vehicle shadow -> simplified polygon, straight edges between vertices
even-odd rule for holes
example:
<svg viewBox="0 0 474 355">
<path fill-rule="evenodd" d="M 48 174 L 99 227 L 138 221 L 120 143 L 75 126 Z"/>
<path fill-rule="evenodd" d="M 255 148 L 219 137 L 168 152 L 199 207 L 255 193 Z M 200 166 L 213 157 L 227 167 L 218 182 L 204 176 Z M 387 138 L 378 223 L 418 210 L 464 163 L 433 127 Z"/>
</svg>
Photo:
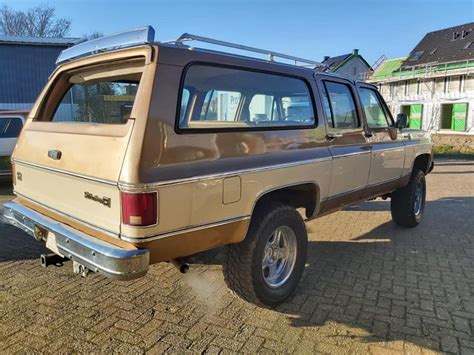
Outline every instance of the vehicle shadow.
<svg viewBox="0 0 474 355">
<path fill-rule="evenodd" d="M 278 307 L 278 311 L 285 313 L 294 327 L 312 327 L 330 323 L 342 323 L 350 327 L 364 330 L 359 340 L 369 342 L 402 340 L 435 350 L 441 350 L 440 340 L 452 336 L 468 341 L 474 338 L 474 249 L 474 197 L 452 197 L 427 202 L 424 219 L 418 227 L 412 229 L 399 227 L 390 221 L 379 226 L 369 232 L 348 241 L 310 241 L 307 267 L 294 297 L 284 304 Z M 346 209 L 360 211 L 390 211 L 390 203 L 383 201 L 370 201 Z"/>
<path fill-rule="evenodd" d="M 4 224 L 0 216 L 0 262 L 15 261 L 38 259 L 39 261 L 40 254 L 44 253 L 47 249 L 40 243 L 39 243 L 22 231 L 10 225 Z M 0 204 L 14 197 L 12 191 L 12 183 L 10 177 L 0 177 Z"/>
<path fill-rule="evenodd" d="M 47 250 L 42 243 L 38 242 L 24 232 L 12 226 L 5 224 L 0 221 L 0 262 L 15 261 L 38 259 L 39 263 L 40 254 L 45 253 Z"/>
</svg>

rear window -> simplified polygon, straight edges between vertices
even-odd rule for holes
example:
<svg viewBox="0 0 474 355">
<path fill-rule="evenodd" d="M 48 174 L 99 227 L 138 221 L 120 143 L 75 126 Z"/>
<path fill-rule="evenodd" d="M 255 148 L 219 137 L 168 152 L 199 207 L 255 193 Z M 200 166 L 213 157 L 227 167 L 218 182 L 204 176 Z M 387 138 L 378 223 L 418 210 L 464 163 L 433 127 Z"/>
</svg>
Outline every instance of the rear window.
<svg viewBox="0 0 474 355">
<path fill-rule="evenodd" d="M 80 84 L 73 84 L 67 91 L 59 104 L 51 121 L 56 122 L 80 122 L 110 124 L 124 124 L 129 119 L 137 91 L 138 85 L 138 81 L 99 81 L 99 82 Z"/>
<path fill-rule="evenodd" d="M 18 137 L 21 131 L 23 124 L 21 119 L 16 117 L 6 118 L 7 117 L 3 117 L 1 118 L 0 119 L 0 138 L 14 138 Z"/>
<path fill-rule="evenodd" d="M 144 67 L 144 60 L 127 60 L 114 63 L 95 65 L 85 68 L 74 69 L 61 73 L 52 85 L 46 101 L 39 116 L 38 120 L 56 123 L 77 123 L 110 124 L 118 125 L 127 123 L 130 117 L 137 94 Z"/>
<path fill-rule="evenodd" d="M 190 67 L 186 72 L 181 94 L 180 111 L 178 115 L 180 129 L 216 129 L 223 128 L 238 129 L 282 127 L 294 127 L 311 126 L 315 124 L 315 115 L 308 85 L 301 79 L 281 75 L 238 69 L 197 64 Z"/>
</svg>

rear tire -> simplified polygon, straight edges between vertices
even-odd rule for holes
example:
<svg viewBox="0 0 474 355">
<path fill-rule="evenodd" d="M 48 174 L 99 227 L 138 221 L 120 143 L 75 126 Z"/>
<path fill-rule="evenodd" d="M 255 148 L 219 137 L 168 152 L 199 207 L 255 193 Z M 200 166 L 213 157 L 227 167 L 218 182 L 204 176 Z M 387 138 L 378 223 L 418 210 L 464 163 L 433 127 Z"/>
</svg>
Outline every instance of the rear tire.
<svg viewBox="0 0 474 355">
<path fill-rule="evenodd" d="M 264 208 L 257 208 L 252 218 L 246 238 L 241 243 L 229 245 L 224 266 L 224 275 L 227 285 L 239 296 L 247 301 L 255 304 L 273 307 L 281 303 L 289 297 L 295 290 L 304 270 L 307 254 L 308 243 L 306 227 L 300 214 L 292 207 L 282 204 L 270 203 Z"/>
<path fill-rule="evenodd" d="M 416 227 L 420 222 L 424 212 L 426 193 L 426 184 L 424 172 L 420 170 L 414 170 L 408 184 L 408 185 L 395 191 L 391 195 L 391 213 L 393 221 L 397 224 L 406 227 Z"/>
</svg>

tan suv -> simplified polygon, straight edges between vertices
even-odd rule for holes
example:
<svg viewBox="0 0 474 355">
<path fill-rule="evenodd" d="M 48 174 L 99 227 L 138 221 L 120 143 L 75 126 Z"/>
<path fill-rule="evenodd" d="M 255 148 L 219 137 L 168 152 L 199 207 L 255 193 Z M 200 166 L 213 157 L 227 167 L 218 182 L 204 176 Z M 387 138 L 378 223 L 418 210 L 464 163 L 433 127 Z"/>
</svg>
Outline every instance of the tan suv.
<svg viewBox="0 0 474 355">
<path fill-rule="evenodd" d="M 152 263 L 171 261 L 185 272 L 184 257 L 226 245 L 227 255 L 224 271 L 227 282 L 236 292 L 249 301 L 270 306 L 282 302 L 293 292 L 306 265 L 307 233 L 302 215 L 309 220 L 357 202 L 381 196 L 391 198 L 392 216 L 397 224 L 412 227 L 418 224 L 423 214 L 425 195 L 425 175 L 432 169 L 431 138 L 421 130 L 405 130 L 407 117 L 401 116 L 396 125 L 386 105 L 374 86 L 324 73 L 318 63 L 282 54 L 186 34 L 173 43 L 154 42 L 152 28 L 147 27 L 86 42 L 65 50 L 58 59 L 58 65 L 30 113 L 13 155 L 15 199 L 4 205 L 4 219 L 45 243 L 54 254 L 41 255 L 44 266 L 66 259 L 72 259 L 74 271 L 83 274 L 98 272 L 117 279 L 130 279 L 143 276 Z M 192 47 L 183 43 L 191 40 L 269 55 L 266 60 Z M 277 57 L 303 66 L 274 62 Z"/>
</svg>

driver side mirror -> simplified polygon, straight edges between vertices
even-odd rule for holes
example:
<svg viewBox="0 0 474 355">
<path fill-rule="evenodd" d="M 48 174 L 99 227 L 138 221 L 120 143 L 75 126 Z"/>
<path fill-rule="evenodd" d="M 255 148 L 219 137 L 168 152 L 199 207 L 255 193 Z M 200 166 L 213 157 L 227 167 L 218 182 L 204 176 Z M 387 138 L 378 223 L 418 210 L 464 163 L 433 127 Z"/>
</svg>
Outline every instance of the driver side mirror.
<svg viewBox="0 0 474 355">
<path fill-rule="evenodd" d="M 407 128 L 408 126 L 408 118 L 407 114 L 401 113 L 400 112 L 397 116 L 395 127 L 399 129 Z"/>
</svg>

